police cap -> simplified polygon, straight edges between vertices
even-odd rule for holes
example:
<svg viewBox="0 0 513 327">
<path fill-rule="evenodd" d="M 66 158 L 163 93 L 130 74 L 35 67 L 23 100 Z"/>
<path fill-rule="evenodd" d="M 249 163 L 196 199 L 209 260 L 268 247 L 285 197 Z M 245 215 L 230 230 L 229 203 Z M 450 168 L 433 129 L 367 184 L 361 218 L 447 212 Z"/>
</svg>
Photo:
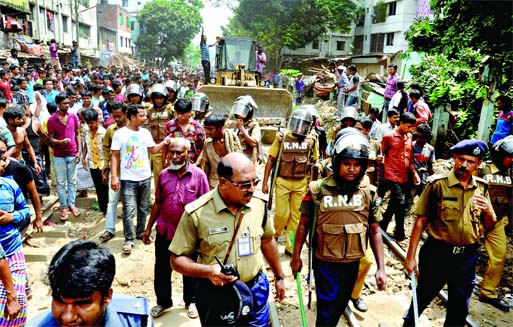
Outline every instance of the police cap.
<svg viewBox="0 0 513 327">
<path fill-rule="evenodd" d="M 221 287 L 214 287 L 215 298 L 221 300 L 212 304 L 209 310 L 215 321 L 224 323 L 222 325 L 235 325 L 240 318 L 249 314 L 253 305 L 253 297 L 251 291 L 247 285 L 239 280 Z"/>
<path fill-rule="evenodd" d="M 486 143 L 479 140 L 475 140 L 467 139 L 459 142 L 455 145 L 450 148 L 452 154 L 461 154 L 475 156 L 481 158 L 483 158 L 487 151 L 488 151 L 488 147 Z"/>
</svg>

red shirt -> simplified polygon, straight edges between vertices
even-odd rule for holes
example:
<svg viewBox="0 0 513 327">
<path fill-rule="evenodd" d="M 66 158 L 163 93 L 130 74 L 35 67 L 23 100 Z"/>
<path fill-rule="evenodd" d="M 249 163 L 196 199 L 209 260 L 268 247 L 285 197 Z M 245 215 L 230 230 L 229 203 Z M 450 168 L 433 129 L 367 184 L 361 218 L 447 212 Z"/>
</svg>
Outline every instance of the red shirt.
<svg viewBox="0 0 513 327">
<path fill-rule="evenodd" d="M 408 171 L 414 172 L 412 156 L 412 134 L 401 135 L 396 128 L 395 130 L 385 135 L 382 140 L 382 152 L 384 156 L 385 163 L 384 164 L 385 171 L 384 173 L 385 179 L 402 184 L 409 182 L 409 176 Z"/>
<path fill-rule="evenodd" d="M 168 168 L 163 169 L 159 176 L 158 186 L 155 191 L 155 202 L 160 204 L 160 210 L 157 214 L 157 229 L 160 234 L 166 236 L 168 240 L 172 240 L 176 231 L 179 222 L 184 211 L 184 207 L 209 191 L 208 181 L 205 173 L 199 168 L 189 163 L 184 174 L 180 178 Z"/>
<path fill-rule="evenodd" d="M 0 81 L 0 90 L 3 94 L 5 99 L 10 103 L 14 102 L 11 94 L 11 89 L 9 81 Z"/>
</svg>

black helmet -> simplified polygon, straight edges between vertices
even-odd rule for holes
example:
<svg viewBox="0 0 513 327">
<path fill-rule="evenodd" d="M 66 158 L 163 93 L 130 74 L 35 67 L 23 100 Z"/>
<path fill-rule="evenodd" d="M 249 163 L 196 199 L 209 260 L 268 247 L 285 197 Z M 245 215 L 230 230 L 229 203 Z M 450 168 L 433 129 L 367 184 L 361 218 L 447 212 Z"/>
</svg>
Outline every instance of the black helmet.
<svg viewBox="0 0 513 327">
<path fill-rule="evenodd" d="M 235 118 L 235 114 L 241 116 L 244 120 L 248 120 L 252 118 L 254 112 L 259 108 L 252 97 L 248 95 L 239 96 L 235 101 L 231 109 L 230 117 Z"/>
<path fill-rule="evenodd" d="M 491 150 L 491 155 L 493 163 L 501 170 L 509 168 L 503 166 L 503 161 L 504 157 L 513 157 L 513 135 L 510 135 L 498 141 L 492 145 Z"/>
<path fill-rule="evenodd" d="M 289 120 L 288 125 L 288 130 L 293 134 L 297 136 L 306 136 L 309 132 L 311 128 L 312 124 L 312 117 L 310 113 L 305 109 L 300 108 L 294 111 Z"/>
<path fill-rule="evenodd" d="M 209 101 L 208 97 L 205 93 L 199 92 L 195 94 L 191 97 L 192 109 L 194 111 L 205 113 L 208 112 L 209 106 Z"/>
<path fill-rule="evenodd" d="M 361 179 L 365 174 L 368 164 L 370 145 L 368 140 L 357 128 L 348 127 L 343 129 L 337 134 L 333 148 L 333 172 L 338 175 L 338 169 L 343 159 L 355 159 L 361 161 L 361 169 L 359 177 Z"/>
</svg>

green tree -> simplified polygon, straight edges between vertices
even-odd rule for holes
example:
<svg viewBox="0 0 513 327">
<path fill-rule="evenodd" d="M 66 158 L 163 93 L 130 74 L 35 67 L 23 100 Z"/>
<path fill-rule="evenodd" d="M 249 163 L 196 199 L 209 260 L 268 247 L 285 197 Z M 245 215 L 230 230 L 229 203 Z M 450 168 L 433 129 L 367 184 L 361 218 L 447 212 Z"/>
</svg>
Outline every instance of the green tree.
<svg viewBox="0 0 513 327">
<path fill-rule="evenodd" d="M 450 105 L 451 109 L 459 112 L 459 121 L 453 127 L 456 134 L 462 138 L 473 137 L 477 129 L 483 101 L 488 98 L 493 101 L 489 88 L 490 84 L 482 82 L 482 75 L 486 75 L 480 62 L 487 56 L 492 57 L 492 63 L 503 74 L 496 81 L 500 90 L 512 83 L 513 41 L 513 25 L 512 21 L 513 7 L 510 1 L 494 0 L 431 0 L 431 7 L 434 11 L 432 18 L 417 19 L 406 34 L 410 50 L 425 53 L 424 61 L 412 67 L 411 71 L 413 79 L 423 85 L 426 96 L 432 106 Z"/>
<path fill-rule="evenodd" d="M 153 61 L 157 58 L 161 58 L 161 63 L 164 64 L 174 58 L 178 58 L 182 57 L 186 48 L 200 29 L 202 22 L 200 11 L 204 4 L 199 0 L 155 0 L 146 4 L 143 9 L 137 17 L 141 27 L 141 33 L 137 42 L 137 46 L 141 55 L 142 59 Z"/>
<path fill-rule="evenodd" d="M 302 47 L 330 31 L 348 32 L 356 16 L 357 7 L 355 3 L 349 0 L 275 0 L 271 1 L 251 0 L 240 0 L 238 5 L 234 10 L 234 15 L 229 24 L 223 31 L 225 36 L 239 36 L 256 38 L 258 42 L 264 45 L 268 54 L 275 60 L 275 66 L 280 67 L 280 51 L 285 47 L 294 49 Z"/>
</svg>

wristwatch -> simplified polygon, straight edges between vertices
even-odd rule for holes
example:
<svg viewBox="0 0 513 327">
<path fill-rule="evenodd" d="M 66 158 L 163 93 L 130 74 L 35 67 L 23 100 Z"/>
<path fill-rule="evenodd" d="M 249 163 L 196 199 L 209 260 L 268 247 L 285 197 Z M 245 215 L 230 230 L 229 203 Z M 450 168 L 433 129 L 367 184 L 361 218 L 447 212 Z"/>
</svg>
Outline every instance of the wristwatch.
<svg viewBox="0 0 513 327">
<path fill-rule="evenodd" d="M 284 280 L 285 277 L 283 276 L 274 276 L 275 280 L 277 281 Z"/>
</svg>

